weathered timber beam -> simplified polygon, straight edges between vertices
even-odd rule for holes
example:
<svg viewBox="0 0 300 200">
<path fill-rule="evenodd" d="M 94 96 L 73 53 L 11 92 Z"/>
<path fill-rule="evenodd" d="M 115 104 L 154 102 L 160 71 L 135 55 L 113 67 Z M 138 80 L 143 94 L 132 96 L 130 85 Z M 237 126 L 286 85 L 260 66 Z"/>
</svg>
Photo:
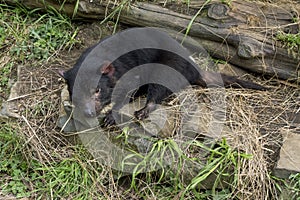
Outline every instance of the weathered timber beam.
<svg viewBox="0 0 300 200">
<path fill-rule="evenodd" d="M 299 23 L 293 22 L 294 17 L 300 13 L 296 8 L 284 8 L 268 4 L 244 1 L 232 1 L 230 5 L 222 4 L 218 1 L 213 1 L 209 4 L 202 6 L 206 1 L 199 0 L 197 1 L 191 1 L 188 12 L 183 14 L 175 12 L 174 8 L 179 5 L 169 4 L 164 7 L 152 4 L 138 2 L 125 6 L 122 10 L 119 21 L 134 26 L 144 26 L 161 27 L 177 31 L 185 31 L 193 16 L 202 8 L 201 12 L 195 19 L 190 30 L 189 35 L 199 42 L 214 57 L 228 61 L 230 63 L 251 71 L 277 77 L 283 79 L 299 80 L 300 68 L 300 58 L 299 53 L 288 50 L 281 45 L 275 38 L 278 31 L 294 33 L 299 33 Z M 83 18 L 91 20 L 95 20 L 104 19 L 107 13 L 111 13 L 116 6 L 105 2 L 91 2 L 87 0 L 80 0 L 75 17 L 77 19 Z M 62 7 L 56 0 L 23 0 L 18 2 L 30 8 L 46 8 L 49 6 L 61 11 L 72 17 L 75 7 L 75 1 L 66 1 Z M 5 0 L 4 2 L 14 4 L 15 0 Z"/>
</svg>

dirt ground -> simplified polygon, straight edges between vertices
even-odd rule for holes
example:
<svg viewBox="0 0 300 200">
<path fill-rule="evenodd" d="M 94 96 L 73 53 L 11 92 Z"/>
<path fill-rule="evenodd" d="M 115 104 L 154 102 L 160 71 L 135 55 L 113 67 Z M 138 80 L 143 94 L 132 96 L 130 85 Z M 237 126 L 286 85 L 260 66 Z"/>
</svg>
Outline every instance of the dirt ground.
<svg viewBox="0 0 300 200">
<path fill-rule="evenodd" d="M 30 136 L 35 135 L 39 137 L 32 140 L 30 141 L 34 144 L 36 139 L 37 149 L 42 145 L 39 138 L 43 138 L 43 142 L 49 143 L 47 146 L 57 150 L 56 145 L 61 146 L 60 142 L 64 142 L 69 143 L 61 135 L 57 126 L 57 122 L 59 114 L 59 110 L 61 105 L 61 91 L 65 84 L 63 79 L 58 73 L 59 70 L 66 70 L 71 68 L 84 50 L 94 44 L 100 41 L 100 39 L 108 35 L 111 35 L 113 30 L 113 25 L 107 25 L 102 26 L 96 22 L 94 23 L 77 23 L 73 24 L 78 27 L 78 32 L 77 36 L 78 44 L 69 51 L 60 52 L 58 56 L 51 57 L 47 61 L 37 65 L 19 65 L 11 78 L 16 81 L 11 83 L 12 86 L 10 96 L 1 95 L 4 101 L 8 100 L 7 104 L 3 103 L 4 108 L 2 112 L 10 117 L 17 118 L 20 124 L 26 124 L 26 126 L 22 126 L 22 134 L 25 134 L 25 138 L 30 138 Z M 38 155 L 41 160 L 43 156 L 47 161 L 48 157 L 41 152 L 42 157 Z"/>
</svg>

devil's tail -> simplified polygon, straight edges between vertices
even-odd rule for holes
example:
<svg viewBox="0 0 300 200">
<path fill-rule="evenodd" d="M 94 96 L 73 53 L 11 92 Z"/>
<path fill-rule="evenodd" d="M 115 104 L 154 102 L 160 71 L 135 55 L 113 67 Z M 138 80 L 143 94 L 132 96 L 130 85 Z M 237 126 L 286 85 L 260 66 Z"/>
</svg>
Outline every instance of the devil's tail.
<svg viewBox="0 0 300 200">
<path fill-rule="evenodd" d="M 202 71 L 200 80 L 197 81 L 197 84 L 206 87 L 224 87 L 229 88 L 227 87 L 240 88 L 246 88 L 258 90 L 267 90 L 267 88 L 265 87 L 250 81 L 242 80 L 237 77 L 233 76 L 231 76 L 219 73 L 204 71 Z"/>
</svg>

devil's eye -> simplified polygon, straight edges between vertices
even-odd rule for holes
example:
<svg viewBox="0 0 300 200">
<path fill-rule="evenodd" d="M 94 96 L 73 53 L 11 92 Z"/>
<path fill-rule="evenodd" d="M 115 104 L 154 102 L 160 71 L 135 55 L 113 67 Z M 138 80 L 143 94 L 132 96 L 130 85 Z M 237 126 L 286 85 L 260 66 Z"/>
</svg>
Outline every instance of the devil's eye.
<svg viewBox="0 0 300 200">
<path fill-rule="evenodd" d="M 100 93 L 101 89 L 100 88 L 96 88 L 95 93 Z"/>
</svg>

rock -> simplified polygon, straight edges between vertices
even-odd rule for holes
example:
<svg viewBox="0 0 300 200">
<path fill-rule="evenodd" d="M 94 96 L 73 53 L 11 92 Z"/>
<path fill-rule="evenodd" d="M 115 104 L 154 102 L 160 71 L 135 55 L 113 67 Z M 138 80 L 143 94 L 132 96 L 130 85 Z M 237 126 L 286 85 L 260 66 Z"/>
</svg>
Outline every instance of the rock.
<svg viewBox="0 0 300 200">
<path fill-rule="evenodd" d="M 57 127 L 61 128 L 62 131 L 66 133 L 72 132 L 76 132 L 76 128 L 73 120 L 70 116 L 72 115 L 72 106 L 69 100 L 69 95 L 68 90 L 66 85 L 62 90 L 61 95 L 61 101 L 62 103 L 60 107 L 59 113 L 59 119 L 57 122 Z"/>
<path fill-rule="evenodd" d="M 300 153 L 299 155 L 300 149 L 300 134 L 294 133 L 292 131 L 288 130 L 282 133 L 283 137 L 283 144 L 281 148 L 280 154 L 280 158 L 274 170 L 274 174 L 279 177 L 282 178 L 288 178 L 290 174 L 300 172 Z"/>
<path fill-rule="evenodd" d="M 12 85 L 10 92 L 10 96 L 9 96 L 8 100 L 3 102 L 1 107 L 0 114 L 0 118 L 20 118 L 20 115 L 16 112 L 18 112 L 18 105 L 16 100 L 21 97 L 19 93 L 19 90 L 20 86 L 19 81 L 18 81 L 13 84 Z"/>
</svg>

